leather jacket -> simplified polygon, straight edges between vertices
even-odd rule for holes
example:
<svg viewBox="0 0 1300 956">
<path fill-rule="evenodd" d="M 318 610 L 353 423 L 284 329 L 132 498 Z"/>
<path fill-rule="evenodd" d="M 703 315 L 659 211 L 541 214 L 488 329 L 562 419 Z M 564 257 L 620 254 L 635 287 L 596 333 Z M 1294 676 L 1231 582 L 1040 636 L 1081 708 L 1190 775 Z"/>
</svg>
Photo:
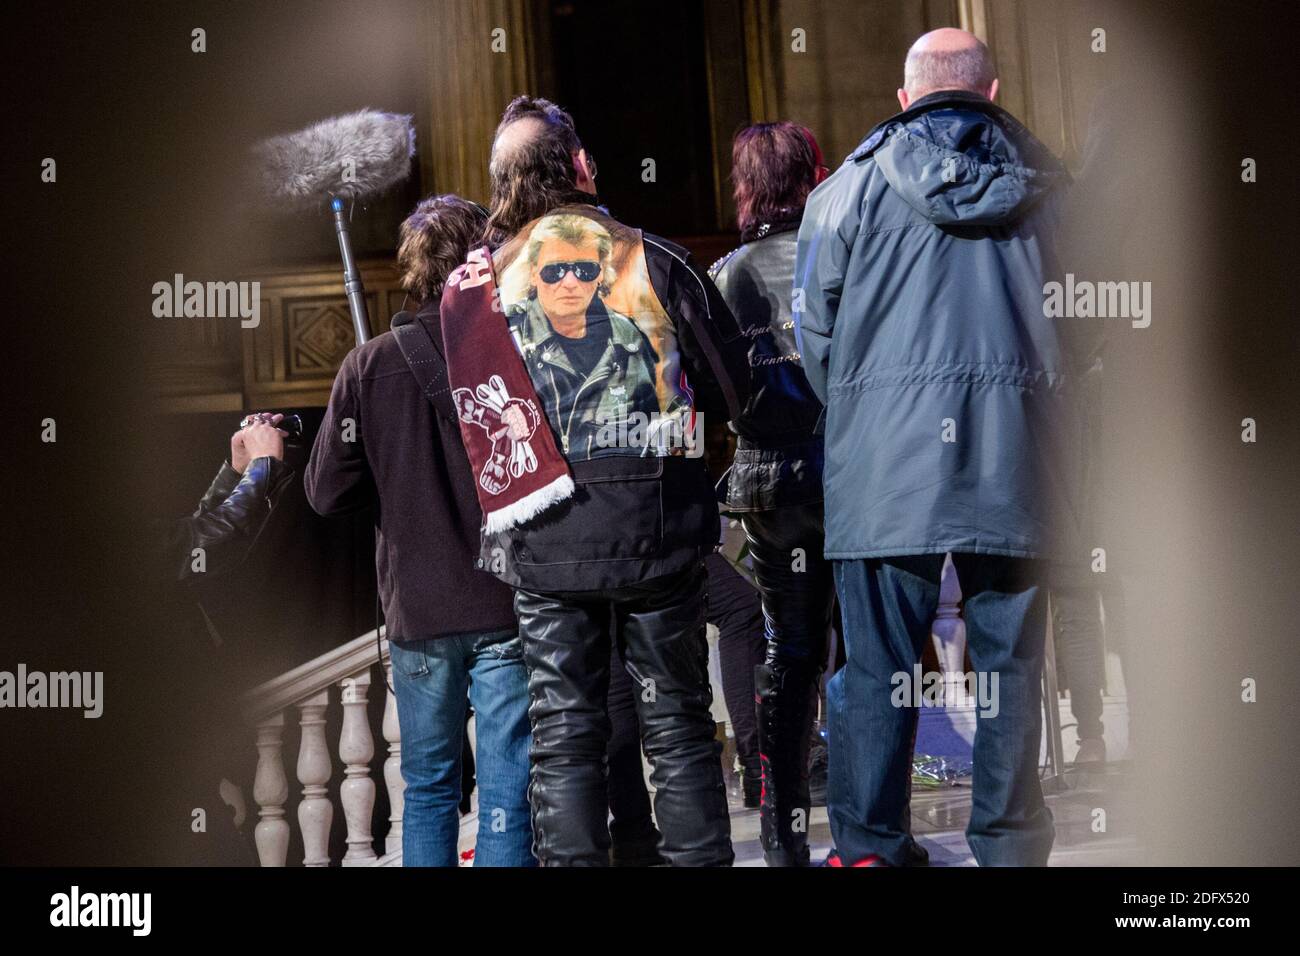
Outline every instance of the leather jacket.
<svg viewBox="0 0 1300 956">
<path fill-rule="evenodd" d="M 598 454 L 575 429 L 565 451 L 576 486 L 574 496 L 534 520 L 498 533 L 483 533 L 478 566 L 513 587 L 545 592 L 586 592 L 619 587 L 682 571 L 713 550 L 720 533 L 717 505 L 704 459 L 681 454 L 647 455 L 644 447 L 620 444 L 612 454 Z M 569 205 L 547 215 L 590 219 L 613 238 L 612 261 L 619 261 L 629 298 L 643 311 L 633 318 L 639 323 L 654 317 L 659 365 L 655 384 L 669 396 L 652 407 L 673 416 L 693 412 L 718 421 L 730 420 L 744 408 L 750 382 L 745 362 L 746 343 L 735 320 L 715 287 L 682 246 L 616 222 L 593 206 Z M 566 379 L 552 378 L 537 335 L 528 335 L 518 314 L 513 330 L 543 403 L 552 391 L 581 418 L 588 416 L 577 392 L 565 400 Z M 507 275 L 523 261 L 533 222 L 494 254 L 494 268 Z M 589 384 L 569 375 L 567 383 L 603 389 L 610 380 L 603 371 L 599 380 Z M 632 378 L 622 387 L 624 404 L 635 400 L 639 393 Z M 633 340 L 634 350 L 619 346 L 627 355 L 639 354 L 641 346 Z M 640 363 L 619 359 L 620 369 Z M 618 352 L 606 347 L 605 358 Z M 621 324 L 612 317 L 612 330 Z"/>
<path fill-rule="evenodd" d="M 174 523 L 167 553 L 175 581 L 188 583 L 226 573 L 239 565 L 251 550 L 267 521 L 276 501 L 294 473 L 281 461 L 268 456 L 252 460 L 243 475 L 224 462 L 193 515 Z M 202 549 L 202 564 L 198 560 L 195 549 Z"/>
<path fill-rule="evenodd" d="M 718 484 L 718 496 L 731 512 L 747 512 L 821 500 L 823 447 L 819 424 L 824 409 L 804 374 L 794 332 L 792 297 L 798 216 L 791 219 L 759 225 L 743 235 L 743 244 L 714 263 L 709 272 L 746 335 L 751 379 L 750 396 L 742 414 L 730 423 L 738 438 L 734 463 Z"/>
</svg>

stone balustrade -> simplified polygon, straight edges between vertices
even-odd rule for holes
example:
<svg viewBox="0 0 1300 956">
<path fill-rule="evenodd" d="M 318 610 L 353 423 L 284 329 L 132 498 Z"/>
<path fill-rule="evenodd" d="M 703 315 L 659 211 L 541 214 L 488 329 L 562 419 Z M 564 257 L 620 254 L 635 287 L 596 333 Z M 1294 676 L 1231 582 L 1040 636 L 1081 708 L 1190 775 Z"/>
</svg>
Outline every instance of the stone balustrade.
<svg viewBox="0 0 1300 956">
<path fill-rule="evenodd" d="M 326 737 L 326 712 L 335 702 L 342 707 L 342 725 L 336 750 L 345 775 L 336 797 L 347 825 L 347 849 L 340 862 L 344 866 L 399 865 L 404 784 L 400 772 L 400 734 L 395 699 L 391 691 L 391 662 L 381 628 L 377 656 L 375 631 L 369 631 L 344 645 L 250 691 L 243 699 L 244 716 L 256 730 L 257 764 L 253 794 L 261 816 L 254 833 L 261 866 L 286 866 L 291 831 L 285 808 L 290 794 L 282 743 L 286 721 L 296 713 L 301 732 L 294 774 L 303 794 L 296 811 L 306 866 L 329 866 L 329 835 L 336 808 L 328 788 L 333 772 L 330 741 Z M 368 697 L 376 665 L 383 667 L 386 696 L 382 732 L 388 747 L 382 773 L 391 808 L 382 858 L 375 853 L 372 820 L 377 790 L 369 766 L 375 754 L 375 743 L 367 715 Z"/>
</svg>

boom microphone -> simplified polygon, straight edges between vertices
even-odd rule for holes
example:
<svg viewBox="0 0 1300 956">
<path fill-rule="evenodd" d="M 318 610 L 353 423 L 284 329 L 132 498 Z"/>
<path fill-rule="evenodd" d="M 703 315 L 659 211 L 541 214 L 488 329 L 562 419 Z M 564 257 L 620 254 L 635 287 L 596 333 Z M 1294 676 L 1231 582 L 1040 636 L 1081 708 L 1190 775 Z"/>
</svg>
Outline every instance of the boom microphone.
<svg viewBox="0 0 1300 956">
<path fill-rule="evenodd" d="M 415 153 L 415 133 L 412 116 L 367 109 L 321 121 L 298 132 L 272 137 L 257 144 L 252 152 L 260 168 L 260 182 L 265 199 L 287 210 L 317 209 L 327 201 L 332 209 L 344 268 L 344 280 L 358 346 L 369 340 L 369 324 L 362 281 L 353 256 L 344 205 L 375 196 L 404 181 L 410 175 L 410 162 Z"/>
<path fill-rule="evenodd" d="M 415 133 L 411 116 L 367 109 L 321 121 L 300 131 L 266 139 L 256 145 L 253 152 L 260 162 L 263 191 L 268 199 L 287 209 L 312 209 L 337 196 L 347 202 L 375 196 L 405 180 L 410 174 L 410 159 L 415 155 Z"/>
</svg>

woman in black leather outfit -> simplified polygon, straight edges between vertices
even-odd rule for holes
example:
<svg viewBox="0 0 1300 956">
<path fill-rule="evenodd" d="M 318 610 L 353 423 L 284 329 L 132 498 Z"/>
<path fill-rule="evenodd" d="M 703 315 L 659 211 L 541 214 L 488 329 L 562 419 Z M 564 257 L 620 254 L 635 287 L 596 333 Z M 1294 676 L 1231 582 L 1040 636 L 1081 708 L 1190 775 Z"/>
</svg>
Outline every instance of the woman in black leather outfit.
<svg viewBox="0 0 1300 956">
<path fill-rule="evenodd" d="M 767 640 L 766 662 L 755 669 L 763 791 L 760 807 L 761 839 L 768 866 L 808 866 L 807 834 L 810 809 L 808 760 L 821 671 L 825 663 L 835 595 L 830 562 L 823 557 L 822 442 L 819 425 L 823 409 L 803 374 L 793 329 L 792 292 L 797 233 L 806 197 L 828 172 L 811 131 L 790 122 L 756 124 L 740 131 L 733 142 L 733 178 L 742 245 L 714 264 L 709 273 L 750 339 L 751 397 L 741 416 L 731 423 L 738 436 L 735 459 L 719 488 L 727 510 L 742 518 L 762 599 Z"/>
</svg>

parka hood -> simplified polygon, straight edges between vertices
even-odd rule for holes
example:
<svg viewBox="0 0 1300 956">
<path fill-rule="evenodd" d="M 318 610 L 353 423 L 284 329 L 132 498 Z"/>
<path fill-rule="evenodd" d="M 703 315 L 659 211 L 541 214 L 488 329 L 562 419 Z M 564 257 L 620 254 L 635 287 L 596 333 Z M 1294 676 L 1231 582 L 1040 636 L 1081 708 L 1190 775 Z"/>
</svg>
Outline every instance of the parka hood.
<svg viewBox="0 0 1300 956">
<path fill-rule="evenodd" d="M 1060 162 L 1017 119 L 982 97 L 959 91 L 945 91 L 922 98 L 908 110 L 879 124 L 847 159 L 854 163 L 873 156 L 890 187 L 924 218 L 937 225 L 994 225 L 1016 222 L 1050 191 L 1068 182 L 1069 176 Z"/>
</svg>

